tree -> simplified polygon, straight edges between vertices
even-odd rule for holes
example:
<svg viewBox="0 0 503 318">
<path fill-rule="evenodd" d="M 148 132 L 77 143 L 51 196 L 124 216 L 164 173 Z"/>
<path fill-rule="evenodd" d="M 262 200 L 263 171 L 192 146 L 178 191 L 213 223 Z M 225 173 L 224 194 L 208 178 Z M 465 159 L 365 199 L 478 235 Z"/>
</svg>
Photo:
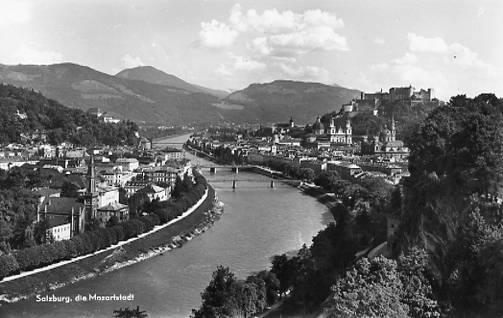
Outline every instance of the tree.
<svg viewBox="0 0 503 318">
<path fill-rule="evenodd" d="M 114 315 L 115 318 L 147 318 L 148 316 L 149 315 L 145 311 L 141 311 L 138 305 L 135 309 L 130 309 L 127 307 L 123 309 L 122 308 L 113 311 Z"/>
<path fill-rule="evenodd" d="M 202 304 L 199 310 L 193 310 L 193 318 L 209 318 L 232 317 L 232 308 L 228 301 L 233 294 L 233 285 L 237 282 L 234 274 L 230 271 L 228 267 L 218 266 L 216 271 L 213 272 L 212 279 L 209 284 L 201 295 L 202 299 Z"/>
<path fill-rule="evenodd" d="M 113 227 L 119 224 L 119 218 L 117 216 L 113 215 L 113 217 L 112 215 L 108 221 L 107 220 L 106 227 Z"/>
<path fill-rule="evenodd" d="M 364 258 L 358 261 L 353 269 L 347 272 L 344 278 L 340 279 L 333 287 L 333 295 L 327 308 L 328 317 L 400 317 L 408 317 L 408 306 L 400 301 L 400 297 L 402 290 L 402 284 L 398 275 L 396 262 L 382 257 L 378 257 L 371 260 Z"/>
<path fill-rule="evenodd" d="M 404 254 L 401 254 L 398 259 L 398 266 L 399 276 L 403 286 L 403 292 L 400 300 L 409 307 L 409 315 L 414 318 L 431 317 L 440 317 L 440 311 L 437 301 L 433 299 L 433 293 L 431 284 L 428 277 L 433 276 L 428 273 L 428 256 L 425 250 L 413 247 Z"/>
<path fill-rule="evenodd" d="M 279 281 L 280 282 L 279 289 L 280 294 L 284 294 L 292 285 L 294 281 L 295 277 L 296 268 L 294 262 L 288 259 L 285 253 L 281 255 L 277 255 L 273 257 L 272 263 L 272 267 L 271 272 L 275 274 Z"/>
<path fill-rule="evenodd" d="M 78 197 L 78 190 L 79 190 L 78 186 L 73 183 L 68 181 L 64 181 L 64 182 L 61 189 L 61 196 L 64 197 Z"/>
</svg>

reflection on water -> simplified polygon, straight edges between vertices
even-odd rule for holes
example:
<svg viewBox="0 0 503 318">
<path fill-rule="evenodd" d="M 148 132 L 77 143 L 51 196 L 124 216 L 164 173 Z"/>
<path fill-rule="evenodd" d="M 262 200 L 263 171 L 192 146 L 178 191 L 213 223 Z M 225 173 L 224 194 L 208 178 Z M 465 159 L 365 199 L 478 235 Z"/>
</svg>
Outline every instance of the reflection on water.
<svg viewBox="0 0 503 318">
<path fill-rule="evenodd" d="M 0 317 L 107 317 L 112 317 L 113 310 L 122 307 L 139 305 L 153 317 L 186 317 L 190 315 L 191 309 L 200 306 L 200 293 L 207 285 L 217 265 L 226 265 L 240 277 L 244 277 L 252 272 L 269 268 L 271 256 L 300 248 L 302 244 L 310 244 L 312 237 L 332 219 L 325 206 L 294 188 L 277 182 L 274 189 L 270 189 L 270 179 L 265 176 L 243 172 L 235 176 L 230 170 L 222 169 L 212 176 L 208 171 L 202 171 L 214 187 L 221 201 L 225 202 L 225 212 L 220 220 L 209 230 L 202 235 L 190 241 L 182 247 L 145 261 L 93 279 L 85 281 L 57 290 L 54 294 L 73 296 L 94 293 L 102 295 L 135 293 L 135 301 L 131 303 L 125 302 L 74 302 L 70 304 L 40 304 L 30 300 L 0 308 Z M 238 180 L 237 188 L 233 191 L 231 181 L 234 177 Z M 250 181 L 238 181 L 243 178 Z"/>
</svg>

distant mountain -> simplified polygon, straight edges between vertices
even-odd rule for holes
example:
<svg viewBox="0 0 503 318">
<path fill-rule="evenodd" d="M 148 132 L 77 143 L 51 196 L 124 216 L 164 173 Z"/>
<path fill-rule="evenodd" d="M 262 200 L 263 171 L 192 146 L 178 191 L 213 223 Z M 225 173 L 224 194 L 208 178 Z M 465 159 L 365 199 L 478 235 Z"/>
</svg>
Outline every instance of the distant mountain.
<svg viewBox="0 0 503 318">
<path fill-rule="evenodd" d="M 329 112 L 338 111 L 343 103 L 347 103 L 360 95 L 360 91 L 346 88 L 339 86 L 332 86 L 319 83 L 282 80 L 277 80 L 270 83 L 260 84 L 253 84 L 242 90 L 234 92 L 221 101 L 219 107 L 231 109 L 241 109 L 260 122 L 288 121 L 291 115 L 296 122 L 311 122 L 319 115 Z"/>
<path fill-rule="evenodd" d="M 208 88 L 189 83 L 175 76 L 159 70 L 151 66 L 142 66 L 123 70 L 114 76 L 132 80 L 138 80 L 154 84 L 173 87 L 192 92 L 206 93 L 217 97 L 222 98 L 228 95 L 228 92 Z"/>
<path fill-rule="evenodd" d="M 219 119 L 218 113 L 210 111 L 216 107 L 210 106 L 218 100 L 215 96 L 203 93 L 170 86 L 153 84 L 142 81 L 125 79 L 100 72 L 88 67 L 69 63 L 49 65 L 18 65 L 12 66 L 0 65 L 0 82 L 8 83 L 18 86 L 35 89 L 41 92 L 49 98 L 55 99 L 66 106 L 85 110 L 97 107 L 104 111 L 121 118 L 155 123 L 174 124 L 214 121 Z"/>
<path fill-rule="evenodd" d="M 264 84 L 253 84 L 242 90 L 236 91 L 222 99 L 215 96 L 221 94 L 189 83 L 151 67 L 144 67 L 126 70 L 114 76 L 100 72 L 88 67 L 70 63 L 49 65 L 21 65 L 9 66 L 0 64 L 0 82 L 37 90 L 49 98 L 54 99 L 66 106 L 86 110 L 96 107 L 116 117 L 142 122 L 170 125 L 189 125 L 199 123 L 212 123 L 220 121 L 267 123 L 287 120 L 292 116 L 296 122 L 310 122 L 318 115 L 340 109 L 342 103 L 346 103 L 359 95 L 359 91 L 317 83 L 312 83 L 280 80 Z"/>
</svg>

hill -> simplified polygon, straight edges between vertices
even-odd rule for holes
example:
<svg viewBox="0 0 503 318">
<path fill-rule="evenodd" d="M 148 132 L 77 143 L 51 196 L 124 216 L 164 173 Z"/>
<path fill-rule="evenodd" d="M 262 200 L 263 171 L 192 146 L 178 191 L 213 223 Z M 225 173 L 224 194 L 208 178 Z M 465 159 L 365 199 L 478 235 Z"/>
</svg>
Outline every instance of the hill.
<svg viewBox="0 0 503 318">
<path fill-rule="evenodd" d="M 260 84 L 253 84 L 242 90 L 234 92 L 224 99 L 218 107 L 232 109 L 241 109 L 260 122 L 268 122 L 287 121 L 292 115 L 295 121 L 302 122 L 310 122 L 314 120 L 317 115 L 339 110 L 342 104 L 347 102 L 356 97 L 361 93 L 357 90 L 348 89 L 338 86 L 332 86 L 319 83 L 282 80 L 277 80 L 270 83 Z"/>
<path fill-rule="evenodd" d="M 343 126 L 348 118 L 350 118 L 353 130 L 353 134 L 358 136 L 365 135 L 376 136 L 385 125 L 391 125 L 391 118 L 394 117 L 397 130 L 397 137 L 402 140 L 408 141 L 412 132 L 415 128 L 417 124 L 421 123 L 432 111 L 438 107 L 438 103 L 434 102 L 428 102 L 411 105 L 406 101 L 382 101 L 377 108 L 379 114 L 375 117 L 372 112 L 366 109 L 349 113 L 332 112 L 322 116 L 321 121 L 326 125 L 328 125 L 332 116 L 336 116 L 336 126 Z"/>
<path fill-rule="evenodd" d="M 69 141 L 78 145 L 106 144 L 110 145 L 127 144 L 134 145 L 137 141 L 136 135 L 138 128 L 136 124 L 131 122 L 123 122 L 116 124 L 106 124 L 90 114 L 81 110 L 68 108 L 53 100 L 47 99 L 41 94 L 30 90 L 2 84 L 0 88 L 0 144 L 33 141 L 46 139 L 53 144 Z"/>
<path fill-rule="evenodd" d="M 126 70 L 114 76 L 100 72 L 88 67 L 70 63 L 48 65 L 21 65 L 9 66 L 0 64 L 0 82 L 37 90 L 49 98 L 54 99 L 66 106 L 86 110 L 96 107 L 114 116 L 139 122 L 168 125 L 190 125 L 200 123 L 213 123 L 224 120 L 240 123 L 246 122 L 261 123 L 287 121 L 292 115 L 297 122 L 311 122 L 317 115 L 340 109 L 341 104 L 359 96 L 359 91 L 317 83 L 280 80 L 263 84 L 253 84 L 242 90 L 233 93 L 223 99 L 219 99 L 214 91 L 207 93 L 207 89 L 186 82 L 178 78 L 150 67 L 145 67 Z"/>
<path fill-rule="evenodd" d="M 229 94 L 224 91 L 211 89 L 193 84 L 191 84 L 175 76 L 159 70 L 151 66 L 141 66 L 133 68 L 126 69 L 116 74 L 115 76 L 120 78 L 134 80 L 138 80 L 153 84 L 178 88 L 190 92 L 196 93 L 196 92 L 209 94 L 219 98 L 223 98 Z"/>
<path fill-rule="evenodd" d="M 85 110 L 97 107 L 102 110 L 118 117 L 143 122 L 178 124 L 182 123 L 187 124 L 195 122 L 218 120 L 217 112 L 209 112 L 207 108 L 212 108 L 211 104 L 217 101 L 217 97 L 204 93 L 196 93 L 175 87 L 152 84 L 143 81 L 123 79 L 100 72 L 88 67 L 69 63 L 48 65 L 20 65 L 12 66 L 0 65 L 0 81 L 18 86 L 36 89 L 49 98 L 54 99 L 69 107 Z"/>
</svg>

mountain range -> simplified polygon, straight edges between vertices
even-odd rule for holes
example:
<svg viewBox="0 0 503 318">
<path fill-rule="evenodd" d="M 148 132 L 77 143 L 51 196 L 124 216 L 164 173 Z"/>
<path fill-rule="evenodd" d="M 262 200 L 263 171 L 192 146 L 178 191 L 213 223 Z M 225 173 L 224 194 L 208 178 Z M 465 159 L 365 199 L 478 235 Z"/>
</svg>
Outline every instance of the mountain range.
<svg viewBox="0 0 503 318">
<path fill-rule="evenodd" d="M 358 96 L 360 91 L 333 85 L 327 85 L 319 83 L 279 80 L 263 84 L 251 84 L 246 88 L 229 94 L 222 90 L 212 89 L 189 83 L 175 76 L 149 66 L 138 67 L 124 70 L 115 75 L 110 75 L 93 69 L 89 67 L 71 63 L 48 65 L 0 65 L 0 81 L 14 85 L 39 91 L 47 97 L 58 101 L 66 106 L 86 110 L 96 107 L 113 116 L 138 122 L 171 125 L 206 123 L 225 121 L 256 123 L 265 123 L 279 121 L 287 121 L 291 116 L 298 122 L 310 122 L 319 114 L 339 110 L 342 104 Z"/>
</svg>

